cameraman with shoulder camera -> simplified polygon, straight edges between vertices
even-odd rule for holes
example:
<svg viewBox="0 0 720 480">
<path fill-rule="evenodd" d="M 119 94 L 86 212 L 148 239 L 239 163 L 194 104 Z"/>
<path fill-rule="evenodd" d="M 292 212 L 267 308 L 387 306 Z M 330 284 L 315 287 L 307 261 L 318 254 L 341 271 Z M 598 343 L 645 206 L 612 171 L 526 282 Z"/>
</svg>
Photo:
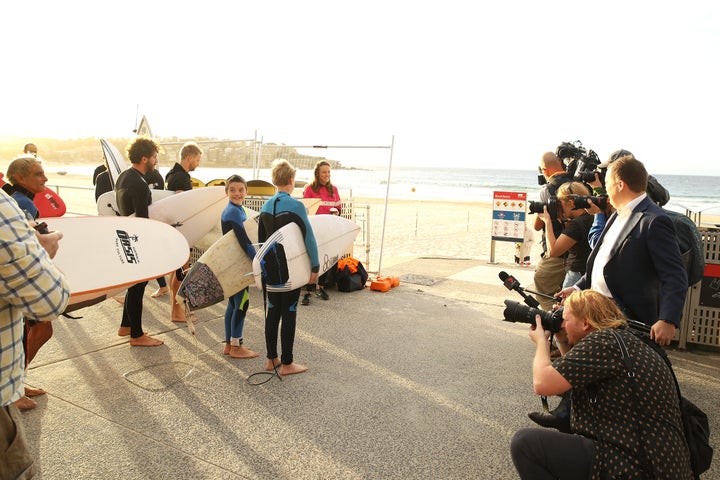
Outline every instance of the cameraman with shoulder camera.
<svg viewBox="0 0 720 480">
<path fill-rule="evenodd" d="M 585 275 L 572 287 L 564 288 L 560 293 L 564 298 L 574 291 L 591 288 L 613 299 L 628 317 L 639 321 L 651 327 L 651 337 L 660 345 L 669 345 L 680 325 L 687 289 L 687 273 L 680 255 L 677 239 L 672 221 L 646 194 L 648 175 L 644 165 L 630 154 L 616 160 L 609 165 L 606 178 L 606 188 L 609 201 L 616 209 L 608 221 L 596 246 L 589 256 Z"/>
<path fill-rule="evenodd" d="M 548 256 L 546 232 L 549 228 L 553 229 L 553 233 L 557 239 L 564 229 L 558 219 L 553 219 L 549 226 L 539 214 L 535 219 L 534 230 L 543 232 L 541 242 L 542 250 L 541 259 L 537 267 L 534 277 L 535 288 L 540 294 L 552 295 L 559 291 L 562 287 L 565 276 L 564 258 Z M 541 158 L 540 169 L 547 182 L 540 190 L 539 197 L 540 202 L 547 203 L 554 197 L 559 187 L 564 183 L 572 181 L 572 175 L 566 171 L 560 158 L 554 152 L 545 152 Z M 554 301 L 538 295 L 538 300 L 544 310 L 551 310 Z"/>
<path fill-rule="evenodd" d="M 676 387 L 671 373 L 665 362 L 655 350 L 627 330 L 625 316 L 612 300 L 596 291 L 586 290 L 572 293 L 565 299 L 562 327 L 571 349 L 551 364 L 548 337 L 538 314 L 529 338 L 537 345 L 532 367 L 534 392 L 540 395 L 556 395 L 572 390 L 571 434 L 547 429 L 527 428 L 519 430 L 511 440 L 511 456 L 521 479 L 592 478 L 648 478 L 681 480 L 692 478 L 688 447 L 684 436 Z M 643 367 L 634 369 L 635 376 L 631 377 L 623 360 L 619 339 L 614 338 L 615 332 L 620 337 L 633 364 Z"/>
</svg>

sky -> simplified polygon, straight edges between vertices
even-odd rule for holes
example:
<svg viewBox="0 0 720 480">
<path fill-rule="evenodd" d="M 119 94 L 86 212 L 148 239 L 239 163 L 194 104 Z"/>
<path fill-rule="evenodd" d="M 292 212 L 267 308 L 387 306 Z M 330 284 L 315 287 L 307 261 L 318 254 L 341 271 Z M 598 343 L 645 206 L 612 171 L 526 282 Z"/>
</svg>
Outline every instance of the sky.
<svg viewBox="0 0 720 480">
<path fill-rule="evenodd" d="M 42 138 L 130 137 L 141 116 L 146 114 L 155 136 L 248 138 L 290 145 L 393 146 L 392 165 L 418 166 L 535 169 L 543 152 L 555 149 L 561 142 L 579 140 L 603 159 L 619 147 L 631 150 L 653 174 L 720 175 L 716 142 L 720 125 L 720 1 L 529 1 L 325 1 L 113 1 L 105 2 L 40 0 L 32 2 L 4 2 L 0 8 L 2 57 L 0 97 L 0 134 Z M 359 163 L 366 159 L 387 161 L 389 149 L 351 151 Z"/>
</svg>

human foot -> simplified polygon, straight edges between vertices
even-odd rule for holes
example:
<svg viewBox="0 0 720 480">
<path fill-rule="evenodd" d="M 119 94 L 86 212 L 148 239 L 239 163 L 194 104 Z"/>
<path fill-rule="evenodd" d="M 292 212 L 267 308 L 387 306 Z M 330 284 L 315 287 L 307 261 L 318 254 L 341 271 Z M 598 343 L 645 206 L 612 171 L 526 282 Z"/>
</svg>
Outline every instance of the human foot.
<svg viewBox="0 0 720 480">
<path fill-rule="evenodd" d="M 265 370 L 270 371 L 272 371 L 277 367 L 281 365 L 280 359 L 279 358 L 275 358 L 273 359 L 269 359 L 267 360 Z"/>
<path fill-rule="evenodd" d="M 20 410 L 25 411 L 33 409 L 37 407 L 37 403 L 26 396 L 24 396 L 14 402 L 15 406 Z"/>
<path fill-rule="evenodd" d="M 149 347 L 162 345 L 164 342 L 161 340 L 155 339 L 145 334 L 139 337 L 130 339 L 130 346 L 138 346 Z"/>
<path fill-rule="evenodd" d="M 125 337 L 125 336 L 129 336 L 131 333 L 131 328 L 129 327 L 120 327 L 118 330 L 118 336 Z"/>
<path fill-rule="evenodd" d="M 225 355 L 229 355 L 230 353 L 231 346 L 229 343 L 225 343 L 224 345 L 223 354 Z"/>
<path fill-rule="evenodd" d="M 167 287 L 162 287 L 157 290 L 153 293 L 151 295 L 152 298 L 157 298 L 165 295 L 169 292 L 169 288 L 166 286 Z"/>
<path fill-rule="evenodd" d="M 299 364 L 293 363 L 288 365 L 282 365 L 279 371 L 280 375 L 290 375 L 294 374 L 303 373 L 309 369 L 305 366 Z"/>
<path fill-rule="evenodd" d="M 187 321 L 185 310 L 182 305 L 177 304 L 172 307 L 171 321 L 177 323 L 186 323 Z M 197 321 L 196 317 L 192 314 L 190 314 L 190 319 L 193 323 Z"/>
<path fill-rule="evenodd" d="M 48 392 L 42 389 L 34 389 L 27 386 L 25 386 L 25 396 L 28 397 L 33 397 L 37 396 L 44 395 Z"/>
<path fill-rule="evenodd" d="M 239 346 L 231 346 L 230 349 L 229 356 L 233 358 L 254 358 L 259 356 L 259 353 L 251 350 L 241 345 Z"/>
</svg>

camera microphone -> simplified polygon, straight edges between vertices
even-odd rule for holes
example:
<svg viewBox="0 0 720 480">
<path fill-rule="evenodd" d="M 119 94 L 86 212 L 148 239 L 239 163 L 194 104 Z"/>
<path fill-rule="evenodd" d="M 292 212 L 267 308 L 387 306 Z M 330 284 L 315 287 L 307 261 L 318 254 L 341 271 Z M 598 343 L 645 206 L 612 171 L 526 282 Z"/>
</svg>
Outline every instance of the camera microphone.
<svg viewBox="0 0 720 480">
<path fill-rule="evenodd" d="M 501 279 L 505 287 L 509 290 L 515 290 L 522 291 L 522 287 L 520 287 L 520 282 L 506 272 L 502 270 L 499 274 L 500 281 Z"/>
</svg>

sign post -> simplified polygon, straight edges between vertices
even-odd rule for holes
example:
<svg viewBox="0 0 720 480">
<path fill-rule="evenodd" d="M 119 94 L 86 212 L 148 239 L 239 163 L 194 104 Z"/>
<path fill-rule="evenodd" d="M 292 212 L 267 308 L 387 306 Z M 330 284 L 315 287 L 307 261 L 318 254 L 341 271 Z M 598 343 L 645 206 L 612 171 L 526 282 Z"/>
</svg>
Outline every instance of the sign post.
<svg viewBox="0 0 720 480">
<path fill-rule="evenodd" d="M 527 192 L 501 192 L 495 191 L 493 194 L 493 209 L 491 239 L 491 244 L 490 263 L 495 263 L 495 241 L 504 241 L 518 243 L 523 243 L 525 235 L 525 222 L 527 203 Z"/>
</svg>

